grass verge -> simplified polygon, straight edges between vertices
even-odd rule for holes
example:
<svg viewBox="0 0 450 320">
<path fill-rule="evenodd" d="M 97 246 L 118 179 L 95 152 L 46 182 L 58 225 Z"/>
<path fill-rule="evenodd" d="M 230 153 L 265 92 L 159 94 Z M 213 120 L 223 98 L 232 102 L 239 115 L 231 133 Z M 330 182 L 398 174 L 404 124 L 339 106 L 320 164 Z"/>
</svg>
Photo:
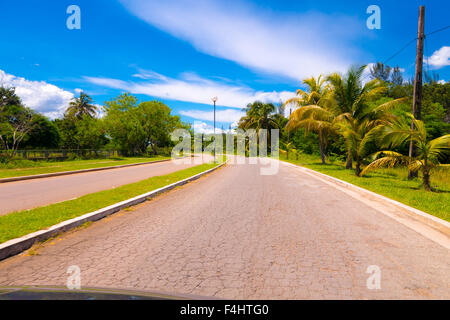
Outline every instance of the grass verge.
<svg viewBox="0 0 450 320">
<path fill-rule="evenodd" d="M 187 178 L 212 168 L 218 164 L 209 163 L 211 164 L 203 164 L 162 176 L 156 176 L 145 180 L 111 189 L 85 195 L 79 198 L 24 211 L 10 213 L 6 215 L 0 216 L 0 243 L 49 227 L 56 224 L 108 206 L 165 186 Z"/>
<path fill-rule="evenodd" d="M 338 161 L 329 162 L 327 165 L 321 165 L 319 157 L 311 155 L 301 154 L 297 160 L 294 154 L 290 154 L 288 159 L 286 159 L 286 154 L 280 152 L 280 160 L 286 161 L 298 165 L 303 166 L 342 180 L 400 202 L 450 222 L 450 166 L 443 166 L 435 169 L 431 177 L 432 186 L 436 188 L 436 192 L 428 192 L 423 189 L 421 178 L 410 180 L 407 179 L 407 168 L 382 169 L 372 172 L 363 177 L 356 177 L 353 171 L 345 169 L 345 165 Z"/>
<path fill-rule="evenodd" d="M 57 162 L 37 161 L 39 162 L 27 161 L 23 161 L 7 164 L 0 164 L 0 178 L 7 178 L 50 173 L 71 171 L 78 170 L 107 167 L 114 166 L 146 162 L 170 159 L 170 157 L 156 156 L 154 157 L 131 157 L 88 160 L 70 160 Z"/>
</svg>

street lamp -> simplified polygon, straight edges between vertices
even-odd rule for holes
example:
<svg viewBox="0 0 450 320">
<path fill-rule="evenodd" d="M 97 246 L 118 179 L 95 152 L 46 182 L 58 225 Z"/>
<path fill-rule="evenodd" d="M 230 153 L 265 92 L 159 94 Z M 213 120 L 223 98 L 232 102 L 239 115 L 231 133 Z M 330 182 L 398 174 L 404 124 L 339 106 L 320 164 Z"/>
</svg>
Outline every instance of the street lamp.
<svg viewBox="0 0 450 320">
<path fill-rule="evenodd" d="M 216 163 L 216 134 L 215 136 L 216 130 L 216 103 L 218 99 L 218 97 L 216 96 L 212 98 L 212 100 L 214 104 L 214 134 L 213 149 L 214 159 L 214 163 Z"/>
</svg>

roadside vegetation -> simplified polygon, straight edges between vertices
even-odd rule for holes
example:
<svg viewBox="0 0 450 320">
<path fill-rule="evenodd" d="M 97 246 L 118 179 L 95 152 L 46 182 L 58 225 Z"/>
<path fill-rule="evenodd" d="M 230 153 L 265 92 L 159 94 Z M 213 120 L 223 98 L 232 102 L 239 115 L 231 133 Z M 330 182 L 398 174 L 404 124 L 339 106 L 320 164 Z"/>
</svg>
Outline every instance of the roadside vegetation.
<svg viewBox="0 0 450 320">
<path fill-rule="evenodd" d="M 299 165 L 348 182 L 405 204 L 433 215 L 437 217 L 450 222 L 450 213 L 449 209 L 450 199 L 450 165 L 444 165 L 434 168 L 433 182 L 432 185 L 435 189 L 435 192 L 425 192 L 420 179 L 408 180 L 408 172 L 407 168 L 386 168 L 371 172 L 362 177 L 355 176 L 353 172 L 345 168 L 346 162 L 338 159 L 330 159 L 326 165 L 322 164 L 319 155 L 301 153 L 291 150 L 288 160 L 286 151 L 280 152 L 280 160 L 286 161 L 294 164 Z"/>
<path fill-rule="evenodd" d="M 151 191 L 187 178 L 212 168 L 218 164 L 208 163 L 181 170 L 167 175 L 151 177 L 145 180 L 111 189 L 85 195 L 79 198 L 29 210 L 15 212 L 0 216 L 0 243 L 46 228 L 56 224 L 108 206 Z"/>
<path fill-rule="evenodd" d="M 129 93 L 122 94 L 104 103 L 104 106 L 94 105 L 92 98 L 83 92 L 71 101 L 63 115 L 58 118 L 52 120 L 24 105 L 13 88 L 0 87 L 0 163 L 13 163 L 28 159 L 22 157 L 26 150 L 61 150 L 64 155 L 68 150 L 78 158 L 83 159 L 101 157 L 102 151 L 113 151 L 123 157 L 169 156 L 173 143 L 170 138 L 170 133 L 177 128 L 183 128 L 190 129 L 190 125 L 181 122 L 179 117 L 171 114 L 171 109 L 163 103 L 158 101 L 140 101 Z M 74 160 L 69 156 L 62 156 L 60 160 Z M 49 159 L 38 158 L 33 160 L 45 161 Z"/>
</svg>

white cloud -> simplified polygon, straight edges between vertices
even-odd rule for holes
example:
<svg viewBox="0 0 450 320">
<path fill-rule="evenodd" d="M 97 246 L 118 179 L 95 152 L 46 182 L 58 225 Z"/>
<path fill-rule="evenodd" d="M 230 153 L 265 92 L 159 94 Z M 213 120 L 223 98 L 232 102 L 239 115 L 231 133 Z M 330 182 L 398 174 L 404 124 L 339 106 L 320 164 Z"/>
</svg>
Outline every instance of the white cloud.
<svg viewBox="0 0 450 320">
<path fill-rule="evenodd" d="M 224 110 L 216 110 L 216 122 L 234 122 L 238 120 L 245 115 L 245 112 L 239 111 L 235 109 L 226 109 Z M 214 121 L 214 111 L 192 110 L 181 110 L 178 112 L 182 115 L 190 117 L 196 119 L 208 121 Z"/>
<path fill-rule="evenodd" d="M 212 104 L 211 98 L 217 95 L 218 99 L 217 105 L 236 108 L 244 108 L 247 104 L 257 100 L 267 102 L 280 102 L 292 97 L 295 93 L 286 91 L 278 92 L 274 91 L 270 92 L 256 91 L 248 87 L 202 78 L 193 73 L 183 73 L 178 79 L 170 78 L 152 71 L 145 71 L 133 76 L 145 80 L 140 82 L 124 81 L 116 79 L 97 77 L 84 77 L 85 80 L 93 84 L 120 90 L 128 91 L 134 94 L 143 94 L 164 99 L 183 101 L 206 104 Z"/>
<path fill-rule="evenodd" d="M 427 58 L 426 57 L 426 62 L 431 66 L 436 68 L 437 69 L 450 65 L 450 46 L 443 46 L 443 47 L 433 53 L 431 57 Z"/>
<path fill-rule="evenodd" d="M 51 118 L 55 118 L 61 115 L 65 110 L 70 100 L 74 97 L 73 93 L 64 90 L 56 86 L 43 81 L 31 81 L 24 78 L 5 73 L 3 70 L 0 70 L 0 85 L 7 87 L 16 87 L 15 91 L 25 105 Z"/>
<path fill-rule="evenodd" d="M 297 80 L 321 73 L 327 73 L 331 71 L 345 71 L 358 53 L 351 40 L 364 31 L 364 23 L 351 17 L 310 12 L 293 14 L 269 12 L 265 9 L 240 2 L 199 0 L 195 1 L 183 0 L 179 1 L 167 0 L 163 1 L 121 0 L 122 4 L 134 15 L 152 25 L 178 38 L 188 42 L 199 51 L 217 57 L 233 61 L 241 65 L 260 71 L 289 77 Z"/>
<path fill-rule="evenodd" d="M 214 133 L 214 129 L 213 125 L 210 125 L 204 122 L 199 121 L 195 121 L 193 125 L 192 126 L 193 129 L 195 134 L 200 133 L 208 134 L 212 134 Z M 224 128 L 224 130 L 222 131 L 222 129 L 217 127 L 215 131 L 217 135 L 218 134 L 224 132 L 226 132 L 228 128 Z"/>
</svg>

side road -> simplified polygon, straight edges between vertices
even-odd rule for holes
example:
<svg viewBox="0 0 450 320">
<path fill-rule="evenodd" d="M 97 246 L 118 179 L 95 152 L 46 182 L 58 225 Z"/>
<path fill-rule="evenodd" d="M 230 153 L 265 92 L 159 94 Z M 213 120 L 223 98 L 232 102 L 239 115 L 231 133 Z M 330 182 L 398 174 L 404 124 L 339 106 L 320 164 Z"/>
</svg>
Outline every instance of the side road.
<svg viewBox="0 0 450 320">
<path fill-rule="evenodd" d="M 171 161 L 159 162 L 100 171 L 89 172 L 30 180 L 12 182 L 0 184 L 0 215 L 6 214 L 15 211 L 25 210 L 71 199 L 87 194 L 139 181 L 157 175 L 163 175 L 190 167 L 195 166 L 194 162 L 186 165 L 182 159 Z"/>
<path fill-rule="evenodd" d="M 121 165 L 92 168 L 77 170 L 56 172 L 39 174 L 22 176 L 3 178 L 0 179 L 0 184 L 5 183 L 18 181 L 38 179 L 50 177 L 60 176 L 67 175 L 82 173 L 107 170 L 122 168 L 142 165 L 154 163 L 170 161 L 172 159 L 162 159 L 164 160 L 159 160 L 143 162 L 134 163 Z"/>
</svg>

